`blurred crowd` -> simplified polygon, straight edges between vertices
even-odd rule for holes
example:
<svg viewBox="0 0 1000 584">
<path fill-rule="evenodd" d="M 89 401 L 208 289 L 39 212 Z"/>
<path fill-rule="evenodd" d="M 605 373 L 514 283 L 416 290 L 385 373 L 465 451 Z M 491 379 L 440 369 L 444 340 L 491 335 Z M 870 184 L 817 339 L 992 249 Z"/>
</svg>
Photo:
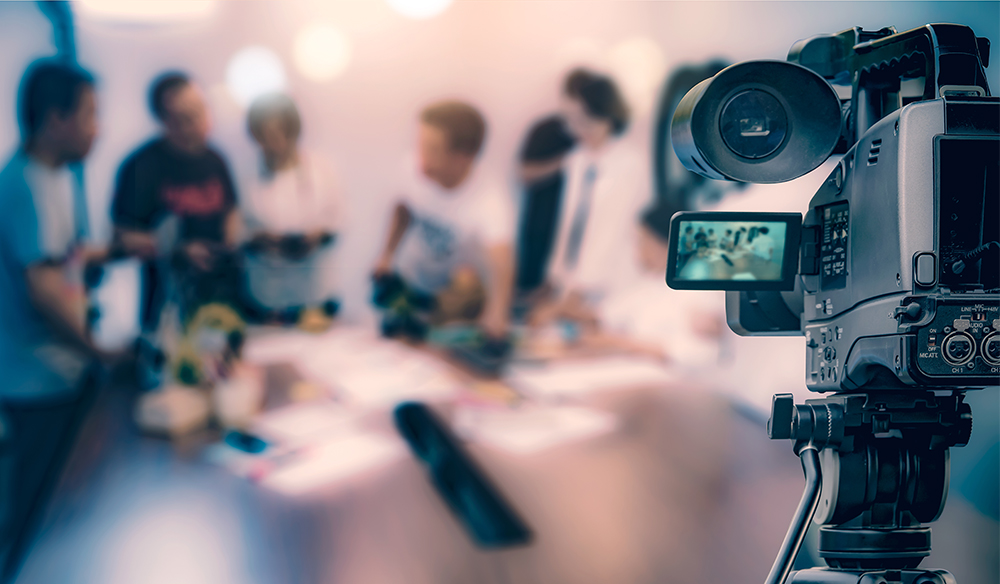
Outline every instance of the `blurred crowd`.
<svg viewBox="0 0 1000 584">
<path fill-rule="evenodd" d="M 621 139 L 630 123 L 629 108 L 612 78 L 586 69 L 571 70 L 559 87 L 561 109 L 528 128 L 518 162 L 521 192 L 509 193 L 507 183 L 476 165 L 488 136 L 489 118 L 473 104 L 448 99 L 428 104 L 420 112 L 411 173 L 393 194 L 397 198 L 377 261 L 368 274 L 338 274 L 338 240 L 346 230 L 366 228 L 345 219 L 345 197 L 330 161 L 298 145 L 304 121 L 293 99 L 279 92 L 260 96 L 248 108 L 245 128 L 260 152 L 254 180 L 239 192 L 225 156 L 210 143 L 211 119 L 201 85 L 181 71 L 157 75 L 148 88 L 148 106 L 161 130 L 127 156 L 118 169 L 111 206 L 114 234 L 109 244 L 95 248 L 81 219 L 78 171 L 99 131 L 98 110 L 113 107 L 89 73 L 79 66 L 47 59 L 29 67 L 18 98 L 23 141 L 0 175 L 3 262 L 0 355 L 3 372 L 19 380 L 5 391 L 29 395 L 73 391 L 92 364 L 120 360 L 124 355 L 96 346 L 89 331 L 100 314 L 88 303 L 88 291 L 99 283 L 102 265 L 128 257 L 141 261 L 140 337 L 128 353 L 136 358 L 139 385 L 155 388 L 162 380 L 162 334 L 164 306 L 176 305 L 180 322 L 189 321 L 203 305 L 221 302 L 249 322 L 324 330 L 340 312 L 339 278 L 370 278 L 383 334 L 421 341 L 431 328 L 461 323 L 477 330 L 481 355 L 501 360 L 511 352 L 515 339 L 543 332 L 573 342 L 640 352 L 668 359 L 679 331 L 691 346 L 718 334 L 718 314 L 696 310 L 683 319 L 674 311 L 650 328 L 651 304 L 663 304 L 669 210 L 653 201 L 649 160 Z M 740 245 L 731 234 L 684 234 L 682 259 L 719 246 Z M 768 235 L 755 227 L 756 251 Z M 645 289 L 649 302 L 635 297 Z"/>
<path fill-rule="evenodd" d="M 781 278 L 782 250 L 771 233 L 772 225 L 749 225 L 726 227 L 720 237 L 713 227 L 697 226 L 697 231 L 693 225 L 682 226 L 678 235 L 677 271 L 679 278 L 691 280 L 776 280 Z"/>
</svg>

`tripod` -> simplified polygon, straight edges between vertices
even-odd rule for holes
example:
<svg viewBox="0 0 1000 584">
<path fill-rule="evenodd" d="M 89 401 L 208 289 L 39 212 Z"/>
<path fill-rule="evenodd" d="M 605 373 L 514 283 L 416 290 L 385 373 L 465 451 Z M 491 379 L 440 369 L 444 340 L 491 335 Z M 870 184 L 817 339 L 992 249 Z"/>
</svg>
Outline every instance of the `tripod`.
<svg viewBox="0 0 1000 584">
<path fill-rule="evenodd" d="M 936 520 L 942 512 L 948 493 L 949 447 L 966 445 L 972 430 L 971 408 L 964 401 L 964 392 L 865 387 L 853 392 L 841 393 L 796 406 L 790 394 L 774 395 L 768 432 L 771 439 L 791 439 L 805 472 L 806 489 L 765 584 L 923 584 L 956 584 L 955 577 L 943 570 L 918 570 L 918 565 L 930 552 L 930 528 L 922 525 Z M 811 519 L 824 526 L 820 530 L 819 554 L 829 567 L 789 573 Z"/>
</svg>

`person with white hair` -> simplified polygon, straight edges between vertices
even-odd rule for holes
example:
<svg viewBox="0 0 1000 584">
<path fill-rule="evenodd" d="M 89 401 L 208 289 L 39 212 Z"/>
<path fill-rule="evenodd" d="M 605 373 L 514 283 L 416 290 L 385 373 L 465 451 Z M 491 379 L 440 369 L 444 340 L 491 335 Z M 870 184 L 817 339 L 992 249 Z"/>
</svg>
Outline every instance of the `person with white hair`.
<svg viewBox="0 0 1000 584">
<path fill-rule="evenodd" d="M 302 123 L 298 108 L 288 95 L 270 94 L 257 98 L 250 107 L 247 120 L 248 130 L 260 149 L 260 163 L 253 179 L 248 186 L 241 208 L 245 227 L 245 262 L 249 313 L 259 320 L 276 320 L 289 324 L 296 321 L 307 328 L 323 328 L 338 311 L 340 306 L 336 268 L 336 243 L 344 222 L 342 193 L 337 179 L 326 160 L 298 146 Z"/>
</svg>

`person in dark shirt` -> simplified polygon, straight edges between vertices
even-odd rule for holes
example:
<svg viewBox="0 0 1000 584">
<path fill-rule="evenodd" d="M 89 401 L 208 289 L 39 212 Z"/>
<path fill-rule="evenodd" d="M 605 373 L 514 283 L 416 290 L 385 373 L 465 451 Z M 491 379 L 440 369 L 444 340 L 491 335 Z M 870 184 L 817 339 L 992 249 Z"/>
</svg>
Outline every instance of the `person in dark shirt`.
<svg viewBox="0 0 1000 584">
<path fill-rule="evenodd" d="M 517 291 L 522 295 L 535 291 L 544 281 L 549 259 L 553 250 L 565 179 L 562 163 L 565 156 L 574 146 L 574 140 L 565 128 L 563 120 L 556 114 L 537 121 L 531 128 L 520 152 L 521 176 L 524 191 L 517 243 Z"/>
<path fill-rule="evenodd" d="M 236 243 L 238 220 L 234 185 L 226 160 L 207 142 L 210 122 L 202 91 L 183 73 L 172 72 L 161 75 L 153 82 L 149 95 L 149 106 L 162 127 L 162 134 L 141 146 L 125 160 L 119 171 L 113 197 L 111 214 L 115 228 L 114 245 L 126 254 L 144 259 L 141 322 L 143 333 L 153 333 L 159 324 L 159 314 L 165 301 L 166 270 L 163 258 L 174 255 L 197 271 L 210 273 L 217 254 L 231 248 Z M 174 229 L 163 228 L 167 218 L 175 222 Z"/>
</svg>

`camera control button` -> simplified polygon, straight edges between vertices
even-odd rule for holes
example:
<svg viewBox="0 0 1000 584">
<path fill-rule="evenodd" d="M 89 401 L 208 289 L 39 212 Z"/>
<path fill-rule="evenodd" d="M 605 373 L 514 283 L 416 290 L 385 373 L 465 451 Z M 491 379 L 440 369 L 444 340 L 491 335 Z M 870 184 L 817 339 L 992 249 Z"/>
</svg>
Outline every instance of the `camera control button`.
<svg viewBox="0 0 1000 584">
<path fill-rule="evenodd" d="M 936 280 L 936 259 L 934 254 L 930 253 L 921 253 L 916 256 L 915 261 L 914 279 L 917 285 L 924 286 L 932 286 Z"/>
</svg>

